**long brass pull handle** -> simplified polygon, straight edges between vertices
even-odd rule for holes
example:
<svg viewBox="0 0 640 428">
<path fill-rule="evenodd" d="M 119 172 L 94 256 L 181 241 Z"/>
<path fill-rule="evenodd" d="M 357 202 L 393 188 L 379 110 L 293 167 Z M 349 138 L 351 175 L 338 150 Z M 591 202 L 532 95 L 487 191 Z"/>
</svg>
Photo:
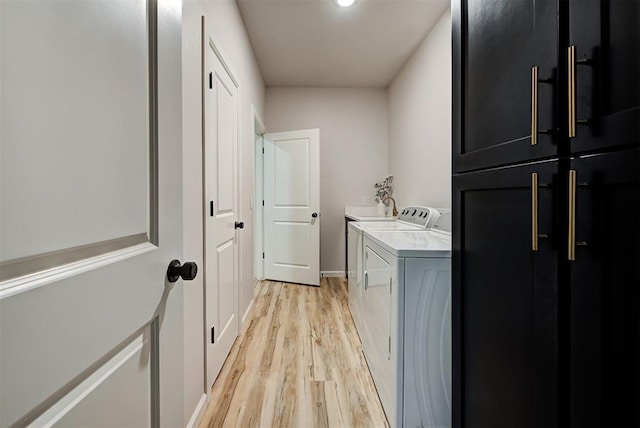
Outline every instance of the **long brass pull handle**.
<svg viewBox="0 0 640 428">
<path fill-rule="evenodd" d="M 592 119 L 577 119 L 577 73 L 576 66 L 581 65 L 593 66 L 596 64 L 594 60 L 585 58 L 579 59 L 576 58 L 576 46 L 570 46 L 568 49 L 568 111 L 568 135 L 570 139 L 576 137 L 576 129 L 577 125 L 590 125 L 593 123 Z"/>
<path fill-rule="evenodd" d="M 531 70 L 531 145 L 536 145 L 538 141 L 538 66 L 533 66 Z"/>
<path fill-rule="evenodd" d="M 574 138 L 576 135 L 576 62 L 576 46 L 570 46 L 568 49 L 568 134 L 569 138 Z"/>
<path fill-rule="evenodd" d="M 532 247 L 532 251 L 538 251 L 539 248 L 538 243 L 539 239 L 538 228 L 538 173 L 531 173 L 531 204 L 532 222 L 531 229 Z"/>
<path fill-rule="evenodd" d="M 569 213 L 568 236 L 568 260 L 573 261 L 575 260 L 575 248 L 576 244 L 575 239 L 575 225 L 576 203 L 576 193 L 577 175 L 575 170 L 569 170 L 569 204 L 568 209 Z"/>
</svg>

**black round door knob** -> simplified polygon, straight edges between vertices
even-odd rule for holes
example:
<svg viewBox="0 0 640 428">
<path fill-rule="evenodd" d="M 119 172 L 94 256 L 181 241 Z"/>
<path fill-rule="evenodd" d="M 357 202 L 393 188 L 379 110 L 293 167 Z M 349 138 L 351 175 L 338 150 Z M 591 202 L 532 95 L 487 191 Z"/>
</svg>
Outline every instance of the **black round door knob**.
<svg viewBox="0 0 640 428">
<path fill-rule="evenodd" d="M 198 270 L 196 262 L 186 262 L 181 265 L 180 260 L 175 259 L 170 262 L 167 272 L 167 277 L 170 283 L 176 282 L 180 277 L 184 280 L 192 280 L 196 277 Z"/>
<path fill-rule="evenodd" d="M 240 229 L 244 229 L 244 222 L 235 222 L 235 228 L 238 229 L 238 228 Z"/>
<path fill-rule="evenodd" d="M 312 214 L 312 218 L 316 218 L 318 217 L 318 213 L 317 212 L 313 212 Z"/>
</svg>

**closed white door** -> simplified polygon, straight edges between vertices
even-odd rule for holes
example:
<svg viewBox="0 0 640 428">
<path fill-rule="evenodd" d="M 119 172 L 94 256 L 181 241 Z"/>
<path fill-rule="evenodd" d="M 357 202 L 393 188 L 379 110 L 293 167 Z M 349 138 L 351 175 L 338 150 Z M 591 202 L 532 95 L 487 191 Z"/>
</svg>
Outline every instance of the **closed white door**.
<svg viewBox="0 0 640 428">
<path fill-rule="evenodd" d="M 239 264 L 238 238 L 235 225 L 239 218 L 238 213 L 237 143 L 238 139 L 238 87 L 237 82 L 225 67 L 205 27 L 203 31 L 204 73 L 203 85 L 204 97 L 204 116 L 205 232 L 205 288 L 207 351 L 207 386 L 211 388 L 239 332 L 238 300 Z"/>
<path fill-rule="evenodd" d="M 319 268 L 320 262 L 320 238 L 319 129 L 304 130 L 265 134 L 264 139 L 264 249 L 265 255 L 264 274 L 267 279 L 319 286 L 320 280 Z"/>
<path fill-rule="evenodd" d="M 183 426 L 182 290 L 184 281 L 169 282 L 166 273 L 169 262 L 182 256 L 181 36 L 181 8 L 172 1 L 44 1 L 1 0 L 0 5 L 1 49 L 0 84 L 0 426 Z"/>
</svg>

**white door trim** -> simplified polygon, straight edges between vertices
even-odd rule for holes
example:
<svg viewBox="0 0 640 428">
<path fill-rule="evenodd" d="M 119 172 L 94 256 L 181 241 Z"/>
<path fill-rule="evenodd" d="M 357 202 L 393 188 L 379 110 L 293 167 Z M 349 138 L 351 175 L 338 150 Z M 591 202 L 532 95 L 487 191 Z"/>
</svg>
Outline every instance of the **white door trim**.
<svg viewBox="0 0 640 428">
<path fill-rule="evenodd" d="M 154 250 L 158 247 L 151 243 L 147 242 L 141 244 L 92 257 L 55 267 L 41 272 L 37 272 L 29 275 L 23 276 L 0 283 L 0 300 L 40 287 L 57 282 L 70 277 L 95 270 L 104 266 L 131 258 Z"/>
<path fill-rule="evenodd" d="M 208 38 L 208 43 L 227 72 L 232 80 L 236 88 L 239 89 L 241 85 L 240 84 L 240 80 L 236 77 L 238 76 L 230 62 L 226 59 L 228 55 L 225 55 L 224 50 L 219 46 L 221 46 L 216 37 L 210 34 L 204 36 Z M 204 27 L 205 17 L 202 15 L 202 22 Z"/>
<path fill-rule="evenodd" d="M 110 378 L 118 369 L 132 358 L 138 355 L 144 346 L 149 344 L 142 334 L 136 338 L 107 362 L 64 396 L 30 424 L 34 426 L 51 427 L 71 411 L 92 392 L 110 379 Z"/>
<path fill-rule="evenodd" d="M 254 238 L 254 275 L 255 279 L 260 280 L 264 279 L 264 271 L 262 254 L 263 252 L 263 220 L 264 216 L 262 202 L 264 196 L 263 191 L 263 157 L 262 155 L 263 145 L 262 141 L 255 141 L 255 136 L 258 135 L 262 136 L 266 133 L 266 129 L 260 115 L 252 103 L 251 109 L 253 118 L 252 125 L 252 133 L 254 140 L 253 183 L 254 184 L 252 205 L 253 210 Z"/>
</svg>

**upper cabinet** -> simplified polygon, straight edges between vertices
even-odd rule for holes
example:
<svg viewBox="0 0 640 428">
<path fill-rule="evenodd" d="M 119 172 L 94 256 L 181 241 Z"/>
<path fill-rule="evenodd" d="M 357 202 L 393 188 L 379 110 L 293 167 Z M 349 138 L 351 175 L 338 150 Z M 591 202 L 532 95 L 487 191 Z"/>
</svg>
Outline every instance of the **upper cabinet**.
<svg viewBox="0 0 640 428">
<path fill-rule="evenodd" d="M 555 113 L 559 107 L 559 35 L 558 2 L 547 0 L 506 1 L 502 0 L 454 0 L 452 13 L 454 74 L 453 83 L 454 172 L 467 171 L 557 155 L 557 121 Z"/>
<path fill-rule="evenodd" d="M 597 1 L 573 1 L 568 3 L 568 42 L 563 54 L 567 62 L 567 81 L 569 85 L 567 96 L 570 147 L 573 154 L 607 148 L 634 145 L 638 143 L 640 124 L 640 2 L 636 0 L 601 0 Z"/>
<path fill-rule="evenodd" d="M 462 172 L 547 158 L 637 146 L 640 133 L 640 3 L 636 0 L 600 0 L 578 1 L 537 0 L 453 0 L 453 60 L 454 64 L 453 99 L 454 148 L 453 165 L 454 172 Z"/>
</svg>

